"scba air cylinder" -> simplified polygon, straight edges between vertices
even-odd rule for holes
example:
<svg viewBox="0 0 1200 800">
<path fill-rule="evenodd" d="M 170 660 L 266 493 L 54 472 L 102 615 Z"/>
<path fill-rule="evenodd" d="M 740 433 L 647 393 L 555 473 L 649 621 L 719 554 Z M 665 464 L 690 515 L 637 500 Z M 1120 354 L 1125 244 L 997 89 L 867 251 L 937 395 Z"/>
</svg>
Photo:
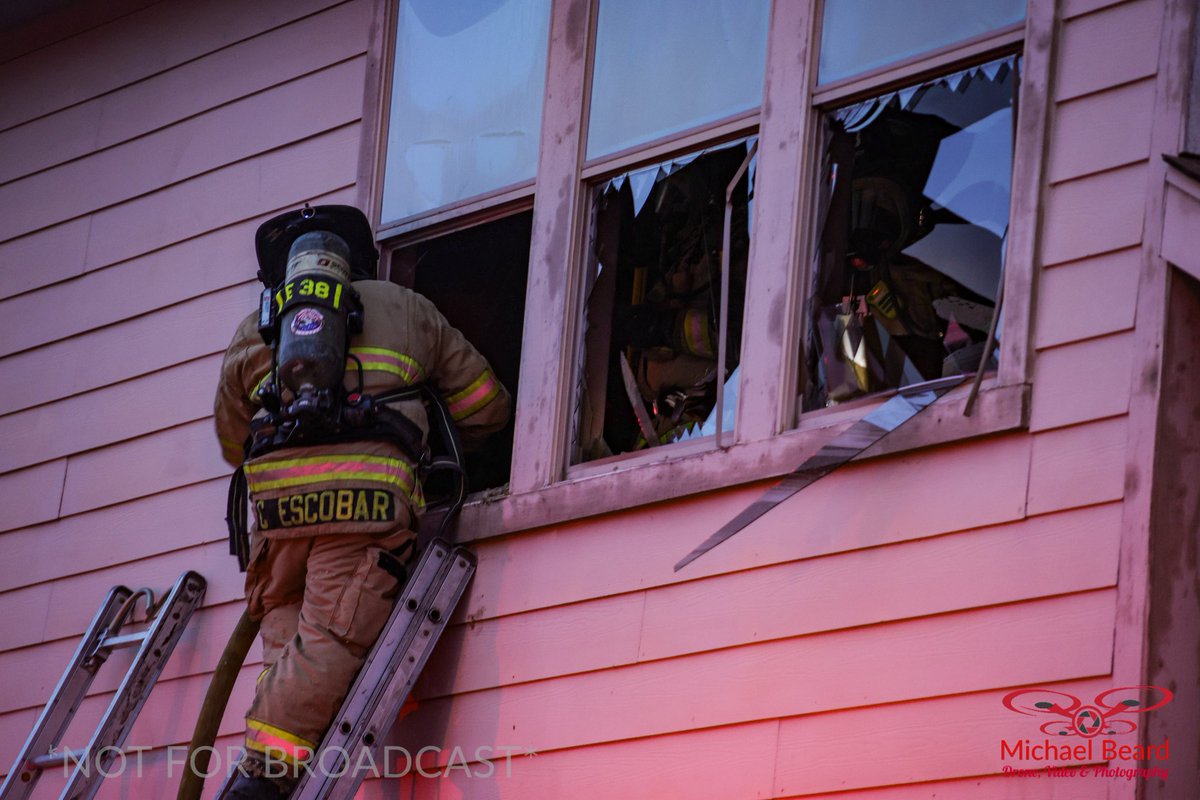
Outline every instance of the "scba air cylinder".
<svg viewBox="0 0 1200 800">
<path fill-rule="evenodd" d="M 350 310 L 353 291 L 350 285 L 349 247 L 341 237 L 327 231 L 312 231 L 299 236 L 290 248 L 284 284 L 277 296 L 282 309 L 279 328 L 278 371 L 280 383 L 296 394 L 305 388 L 318 390 L 329 389 L 342 383 L 346 357 L 347 315 Z"/>
</svg>

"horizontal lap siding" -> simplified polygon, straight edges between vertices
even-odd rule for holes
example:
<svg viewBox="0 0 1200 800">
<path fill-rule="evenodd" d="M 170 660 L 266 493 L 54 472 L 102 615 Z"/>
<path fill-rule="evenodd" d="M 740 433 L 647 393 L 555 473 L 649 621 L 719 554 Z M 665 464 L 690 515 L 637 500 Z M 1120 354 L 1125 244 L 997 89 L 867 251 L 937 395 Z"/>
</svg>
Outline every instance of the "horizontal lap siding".
<svg viewBox="0 0 1200 800">
<path fill-rule="evenodd" d="M 1069 0 L 1062 9 L 1036 291 L 1030 430 L 892 456 L 847 467 L 788 501 L 678 574 L 672 564 L 766 488 L 757 484 L 479 541 L 479 571 L 390 740 L 414 750 L 429 744 L 465 752 L 474 773 L 367 783 L 362 797 L 473 798 L 861 797 L 870 800 L 939 796 L 986 800 L 1014 797 L 1012 779 L 1000 777 L 999 738 L 1034 734 L 999 701 L 1011 686 L 1051 684 L 1091 696 L 1110 685 L 1138 271 L 1149 153 L 1145 109 L 1152 104 L 1160 12 L 1158 1 Z M 170 796 L 163 747 L 185 741 L 224 637 L 240 613 L 241 576 L 232 569 L 222 537 L 224 474 L 207 415 L 217 355 L 252 294 L 249 240 L 261 219 L 309 198 L 351 203 L 358 149 L 367 3 L 354 0 L 250 9 L 230 4 L 245 35 L 205 30 L 179 40 L 178 58 L 119 56 L 130 34 L 114 23 L 106 41 L 61 42 L 62 53 L 104 52 L 112 64 L 111 86 L 40 102 L 0 133 L 31 156 L 1 176 L 0 198 L 22 187 L 47 197 L 0 236 L 0 316 L 21 320 L 20 332 L 0 344 L 0 369 L 39 376 L 29 392 L 5 389 L 1 402 L 0 499 L 23 498 L 0 522 L 0 564 L 30 563 L 0 576 L 0 612 L 26 621 L 0 630 L 0 673 L 36 675 L 28 685 L 0 688 L 0 739 L 21 737 L 107 586 L 131 577 L 163 589 L 186 567 L 211 580 L 205 607 L 130 743 L 153 746 L 151 775 L 133 793 Z M 260 100 L 286 112 L 303 87 L 335 85 L 347 91 L 311 128 L 263 131 L 237 115 Z M 62 198 L 58 188 L 145 146 L 148 172 Z M 157 87 L 191 85 L 198 75 L 225 75 L 219 90 L 123 121 Z M 222 743 L 234 743 L 261 656 L 253 651 L 221 727 Z M 286 45 L 319 21 L 349 32 L 340 47 L 326 41 L 301 57 Z M 90 143 L 73 133 L 42 149 L 36 142 L 53 120 L 90 120 Z M 508 748 L 518 755 L 487 777 L 478 776 L 478 748 Z M 236 148 L 189 147 L 189 141 L 223 127 L 230 114 Z M 1040 782 L 1053 800 L 1091 798 L 1089 783 Z M 296 59 L 270 73 L 230 67 L 266 52 Z M 164 2 L 127 30 L 163 32 Z M 94 714 L 115 684 L 103 677 L 85 707 Z M 103 357 L 122 341 L 139 343 L 127 359 Z M 132 791 L 124 777 L 105 787 L 102 798 Z M 195 391 L 167 409 L 161 406 L 182 385 Z M 70 561 L 44 557 L 45 548 L 74 554 Z"/>
<path fill-rule="evenodd" d="M 1073 0 L 1060 10 L 1033 314 L 1030 429 L 1022 432 L 851 465 L 807 489 L 677 574 L 671 565 L 761 493 L 766 485 L 747 486 L 476 543 L 480 568 L 441 648 L 417 686 L 418 701 L 391 733 L 398 744 L 461 746 L 467 761 L 481 744 L 526 746 L 540 755 L 514 759 L 509 775 L 484 778 L 449 769 L 439 779 L 404 778 L 403 791 L 414 798 L 627 797 L 851 797 L 880 800 L 936 796 L 996 799 L 1023 795 L 1078 800 L 1095 796 L 1096 782 L 1044 780 L 1024 786 L 1002 775 L 999 742 L 1040 732 L 1000 704 L 1007 688 L 1051 684 L 1090 697 L 1111 684 L 1131 386 L 1135 321 L 1161 13 L 1158 1 Z M 674 783 L 657 783 L 654 754 L 662 753 Z M 721 756 L 705 756 L 708 741 L 723 743 Z M 612 776 L 593 789 L 589 773 Z M 696 753 L 675 755 L 696 737 Z M 364 796 L 387 796 L 372 782 Z"/>
<path fill-rule="evenodd" d="M 246 275 L 246 243 L 252 240 L 256 228 L 275 212 L 268 213 L 207 232 L 154 251 L 78 277 L 0 301 L 0 316 L 12 322 L 12 328 L 0 343 L 0 353 L 5 356 L 107 326 L 237 285 L 252 286 Z M 353 203 L 353 190 L 345 189 L 313 198 L 313 203 Z M 74 308 L 76 313 L 45 320 L 44 308 Z"/>
<path fill-rule="evenodd" d="M 429 744 L 470 750 L 510 736 L 539 751 L 781 717 L 903 702 L 929 697 L 1104 675 L 1111 670 L 1115 591 L 1100 591 L 780 640 L 481 691 L 422 703 L 392 731 L 398 742 L 415 750 Z M 1003 659 L 980 658 L 1002 642 L 1006 645 Z"/>
<path fill-rule="evenodd" d="M 182 640 L 128 742 L 151 747 L 145 779 L 113 778 L 98 796 L 173 796 L 177 778 L 165 777 L 165 746 L 187 742 L 210 675 L 242 607 L 242 577 L 228 555 L 223 518 L 228 467 L 220 459 L 210 416 L 221 354 L 238 322 L 257 305 L 253 235 L 261 221 L 302 203 L 355 203 L 368 35 L 374 8 L 370 0 L 300 0 L 260 3 L 167 1 L 129 4 L 129 12 L 49 43 L 0 65 L 0 288 L 0 314 L 12 327 L 0 343 L 0 616 L 0 673 L 10 678 L 0 690 L 0 770 L 5 771 L 109 586 L 119 583 L 165 591 L 185 569 L 197 570 L 210 581 L 203 607 Z M 80 716 L 95 718 L 109 699 L 131 654 L 119 653 L 94 683 Z M 256 646 L 243 672 L 221 732 L 235 735 L 261 659 Z M 87 734 L 76 727 L 67 743 L 78 746 Z"/>
<path fill-rule="evenodd" d="M 0 129 L 7 129 L 40 116 L 122 88 L 269 31 L 334 4 L 335 0 L 299 0 L 289 3 L 246 3 L 239 0 L 223 0 L 202 4 L 170 0 L 50 46 L 4 65 L 5 80 L 0 91 Z M 64 64 L 78 67 L 62 69 Z"/>
<path fill-rule="evenodd" d="M 348 44 L 366 24 L 367 4 L 357 2 L 342 3 L 151 76 L 0 133 L 0 150 L 10 155 L 0 166 L 0 184 L 115 146 L 266 90 L 270 90 L 354 56 Z M 255 69 L 244 69 L 247 62 L 255 63 Z"/>
</svg>

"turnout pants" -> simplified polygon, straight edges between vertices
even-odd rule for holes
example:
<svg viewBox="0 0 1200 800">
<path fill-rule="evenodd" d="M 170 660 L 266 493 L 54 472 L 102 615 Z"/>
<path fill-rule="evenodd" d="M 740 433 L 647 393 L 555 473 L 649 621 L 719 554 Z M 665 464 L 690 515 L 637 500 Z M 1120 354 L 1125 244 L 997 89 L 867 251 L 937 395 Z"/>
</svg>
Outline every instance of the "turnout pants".
<svg viewBox="0 0 1200 800">
<path fill-rule="evenodd" d="M 416 537 L 414 531 L 404 528 L 381 534 L 333 534 L 294 538 L 256 538 L 245 578 L 250 617 L 260 620 L 265 669 L 258 681 L 255 698 L 247 714 L 246 749 L 293 766 L 310 758 L 338 710 L 366 656 L 384 626 L 402 586 L 403 568 L 392 553 Z"/>
</svg>

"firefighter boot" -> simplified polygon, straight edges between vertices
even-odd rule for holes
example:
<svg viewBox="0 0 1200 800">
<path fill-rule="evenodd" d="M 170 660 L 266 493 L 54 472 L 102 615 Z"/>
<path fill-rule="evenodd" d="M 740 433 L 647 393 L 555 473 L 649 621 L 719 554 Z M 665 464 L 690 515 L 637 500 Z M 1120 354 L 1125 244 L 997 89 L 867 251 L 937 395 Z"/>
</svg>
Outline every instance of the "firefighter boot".
<svg viewBox="0 0 1200 800">
<path fill-rule="evenodd" d="M 249 754 L 237 767 L 237 774 L 228 791 L 224 796 L 226 800 L 286 800 L 291 794 L 293 789 L 298 781 L 290 776 L 280 777 L 268 777 L 264 760 Z"/>
</svg>

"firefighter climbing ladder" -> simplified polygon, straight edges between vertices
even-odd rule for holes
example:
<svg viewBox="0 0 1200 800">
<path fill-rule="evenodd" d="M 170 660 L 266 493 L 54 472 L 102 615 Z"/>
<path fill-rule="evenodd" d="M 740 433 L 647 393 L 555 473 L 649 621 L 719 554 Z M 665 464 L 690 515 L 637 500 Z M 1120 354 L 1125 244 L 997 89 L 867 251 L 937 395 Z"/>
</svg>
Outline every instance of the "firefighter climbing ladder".
<svg viewBox="0 0 1200 800">
<path fill-rule="evenodd" d="M 59 800 L 89 800 L 93 797 L 184 630 L 205 592 L 206 580 L 196 572 L 184 572 L 158 608 L 153 610 L 153 593 L 148 589 L 132 590 L 122 585 L 111 588 L 0 789 L 0 800 L 23 800 L 30 797 L 43 770 L 72 763 L 76 765 Z M 138 651 L 86 747 L 82 751 L 57 750 L 60 740 L 83 701 L 90 684 L 113 651 L 138 645 Z M 138 598 L 144 596 L 151 622 L 145 630 L 123 634 L 119 632 L 131 615 Z"/>
<path fill-rule="evenodd" d="M 290 796 L 292 800 L 350 800 L 370 770 L 353 768 L 357 765 L 384 764 L 379 757 L 383 742 L 472 576 L 476 568 L 474 556 L 463 547 L 452 548 L 442 539 L 434 539 L 424 550 L 413 576 L 409 579 L 385 627 L 359 673 L 343 705 L 297 787 Z M 224 798 L 232 780 L 227 780 L 217 799 Z"/>
</svg>

